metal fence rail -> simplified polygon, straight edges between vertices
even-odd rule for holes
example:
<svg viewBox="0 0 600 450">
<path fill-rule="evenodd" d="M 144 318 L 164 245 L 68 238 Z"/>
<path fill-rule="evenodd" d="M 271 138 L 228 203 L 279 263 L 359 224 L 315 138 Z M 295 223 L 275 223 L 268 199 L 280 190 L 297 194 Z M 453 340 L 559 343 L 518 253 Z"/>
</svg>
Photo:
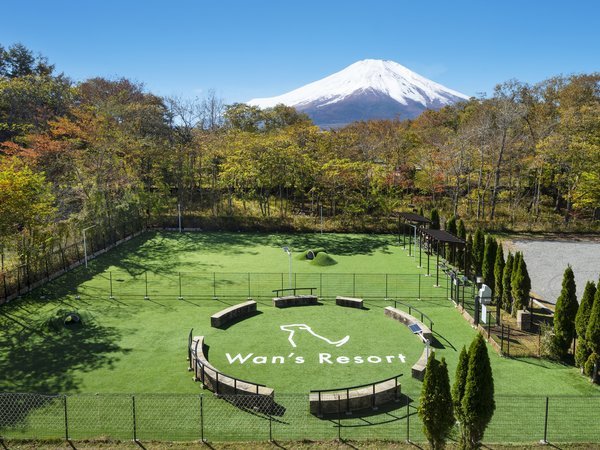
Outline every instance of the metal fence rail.
<svg viewBox="0 0 600 450">
<path fill-rule="evenodd" d="M 276 396 L 277 408 L 256 409 L 256 396 L 215 396 L 211 394 L 188 395 L 168 394 L 99 394 L 72 395 L 8 394 L 0 394 L 0 439 L 68 439 L 77 440 L 103 438 L 127 440 L 241 441 L 355 439 L 381 439 L 399 441 L 425 442 L 422 424 L 417 416 L 419 394 L 402 394 L 400 401 L 388 409 L 375 414 L 367 409 L 368 421 L 359 413 L 348 414 L 320 419 L 309 413 L 308 394 L 280 394 Z M 510 443 L 527 444 L 539 442 L 600 442 L 600 423 L 597 419 L 597 413 L 600 408 L 600 395 L 594 396 L 496 396 L 496 411 L 484 437 L 483 443 Z M 454 430 L 454 438 L 458 437 L 458 430 Z"/>
</svg>

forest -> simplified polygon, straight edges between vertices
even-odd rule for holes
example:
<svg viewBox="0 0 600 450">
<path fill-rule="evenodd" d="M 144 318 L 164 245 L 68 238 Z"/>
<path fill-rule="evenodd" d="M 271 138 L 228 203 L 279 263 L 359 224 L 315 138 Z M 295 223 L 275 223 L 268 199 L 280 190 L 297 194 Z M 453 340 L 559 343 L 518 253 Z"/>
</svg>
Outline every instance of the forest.
<svg viewBox="0 0 600 450">
<path fill-rule="evenodd" d="M 283 105 L 264 110 L 240 103 L 227 104 L 212 91 L 200 99 L 164 98 L 147 91 L 142 84 L 123 78 L 107 79 L 99 77 L 76 82 L 57 70 L 46 58 L 18 43 L 0 47 L 0 250 L 3 270 L 24 264 L 80 238 L 83 228 L 94 226 L 93 233 L 109 235 L 124 224 L 146 227 L 177 227 L 177 208 L 183 213 L 185 227 L 278 230 L 393 231 L 397 211 L 438 209 L 443 220 L 460 217 L 470 230 L 591 232 L 600 230 L 600 74 L 559 75 L 532 85 L 514 80 L 499 83 L 491 94 L 423 115 L 413 120 L 375 121 L 355 123 L 340 129 L 323 130 L 313 125 L 309 117 Z"/>
</svg>

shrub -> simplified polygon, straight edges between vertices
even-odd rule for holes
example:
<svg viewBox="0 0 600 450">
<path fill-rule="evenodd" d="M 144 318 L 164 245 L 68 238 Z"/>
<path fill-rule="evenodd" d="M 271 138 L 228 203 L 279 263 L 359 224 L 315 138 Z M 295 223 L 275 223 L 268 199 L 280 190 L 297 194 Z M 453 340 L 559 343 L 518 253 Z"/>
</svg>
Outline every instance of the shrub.
<svg viewBox="0 0 600 450">
<path fill-rule="evenodd" d="M 578 305 L 576 295 L 576 286 L 572 269 L 569 265 L 564 273 L 563 278 L 561 293 L 556 303 L 554 319 L 554 330 L 556 345 L 558 352 L 557 356 L 561 358 L 566 357 L 575 335 L 575 318 L 577 313 Z"/>
</svg>

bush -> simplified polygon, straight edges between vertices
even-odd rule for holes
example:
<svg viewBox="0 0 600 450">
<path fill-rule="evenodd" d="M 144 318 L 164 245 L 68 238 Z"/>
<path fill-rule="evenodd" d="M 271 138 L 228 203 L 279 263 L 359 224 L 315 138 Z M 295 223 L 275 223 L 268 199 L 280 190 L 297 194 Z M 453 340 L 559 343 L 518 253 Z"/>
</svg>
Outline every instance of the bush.
<svg viewBox="0 0 600 450">
<path fill-rule="evenodd" d="M 319 266 L 329 266 L 337 264 L 337 261 L 325 252 L 321 251 L 316 256 L 310 263 Z"/>
</svg>

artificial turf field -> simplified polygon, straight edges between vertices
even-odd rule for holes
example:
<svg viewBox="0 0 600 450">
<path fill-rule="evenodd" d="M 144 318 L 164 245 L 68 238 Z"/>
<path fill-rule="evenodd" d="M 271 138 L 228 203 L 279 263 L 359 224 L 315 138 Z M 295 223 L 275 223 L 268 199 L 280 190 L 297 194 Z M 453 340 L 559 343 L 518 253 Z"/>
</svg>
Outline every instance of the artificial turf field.
<svg viewBox="0 0 600 450">
<path fill-rule="evenodd" d="M 332 278 L 336 273 L 347 284 L 351 282 L 348 274 L 403 274 L 407 284 L 402 300 L 426 313 L 434 322 L 438 358 L 446 357 L 452 381 L 460 349 L 471 342 L 476 333 L 456 310 L 443 285 L 433 288 L 434 277 L 427 277 L 394 236 L 324 234 L 296 235 L 269 235 L 254 233 L 147 233 L 91 261 L 87 269 L 80 267 L 18 301 L 1 306 L 0 391 L 82 395 L 69 400 L 83 414 L 89 412 L 95 394 L 114 399 L 113 409 L 128 408 L 128 397 L 110 397 L 105 394 L 134 394 L 149 407 L 162 399 L 156 417 L 147 420 L 147 438 L 188 439 L 187 431 L 167 436 L 151 425 L 164 416 L 196 428 L 196 415 L 180 416 L 189 397 L 179 395 L 169 398 L 167 394 L 208 394 L 192 381 L 185 358 L 188 332 L 205 335 L 211 363 L 224 373 L 271 386 L 287 407 L 287 414 L 277 426 L 284 430 L 286 420 L 303 426 L 285 428 L 286 438 L 335 437 L 330 423 L 309 417 L 305 397 L 310 389 L 323 389 L 367 383 L 402 373 L 402 390 L 416 401 L 422 384 L 410 377 L 410 368 L 423 351 L 423 344 L 403 326 L 383 315 L 383 308 L 393 303 L 382 295 L 366 299 L 364 310 L 342 308 L 325 298 L 320 306 L 280 309 L 272 308 L 269 296 L 257 298 L 259 314 L 222 329 L 210 328 L 210 314 L 246 299 L 243 290 L 229 289 L 227 280 L 245 279 L 247 273 L 263 273 L 261 293 L 287 286 L 289 258 L 280 247 L 290 245 L 297 255 L 310 248 L 324 248 L 337 264 L 322 267 L 293 257 L 293 273 Z M 517 440 L 520 433 L 543 428 L 544 396 L 565 396 L 562 408 L 597 411 L 599 387 L 593 386 L 572 367 L 531 358 L 514 360 L 500 357 L 489 346 L 498 405 L 494 423 Z M 359 418 L 346 418 L 348 437 L 398 437 L 400 410 L 370 414 L 371 429 Z M 220 399 L 206 399 L 220 419 L 213 440 L 258 438 L 253 427 L 241 430 L 238 410 Z M 51 331 L 42 324 L 59 309 L 81 312 L 92 321 L 74 330 Z M 300 330 L 294 336 L 297 347 L 293 349 L 281 325 L 309 324 L 314 332 L 334 341 L 349 335 L 348 342 L 339 348 Z M 119 415 L 98 409 L 98 418 L 87 417 L 81 422 L 81 438 L 107 434 L 100 424 Z M 223 273 L 237 274 L 223 280 L 221 289 L 234 295 L 213 297 L 210 286 L 197 280 L 209 280 Z M 557 420 L 553 429 L 589 440 L 569 423 Z M 349 363 L 319 362 L 319 353 L 350 357 Z M 108 436 L 126 439 L 130 426 L 113 426 Z M 417 300 L 413 287 L 407 285 L 419 275 L 421 300 Z M 229 361 L 235 355 L 253 355 L 243 364 Z M 183 280 L 183 299 L 178 300 L 179 281 Z M 113 280 L 113 299 L 109 299 L 109 280 Z M 244 420 L 256 421 L 261 430 L 260 418 L 247 416 Z M 28 423 L 42 410 L 31 411 Z M 401 282 L 393 294 L 403 293 Z M 301 365 L 295 361 L 298 355 L 305 359 Z M 352 360 L 356 355 L 364 358 L 361 363 Z M 588 406 L 589 396 L 597 406 Z M 519 415 L 518 426 L 510 425 Z"/>
</svg>

